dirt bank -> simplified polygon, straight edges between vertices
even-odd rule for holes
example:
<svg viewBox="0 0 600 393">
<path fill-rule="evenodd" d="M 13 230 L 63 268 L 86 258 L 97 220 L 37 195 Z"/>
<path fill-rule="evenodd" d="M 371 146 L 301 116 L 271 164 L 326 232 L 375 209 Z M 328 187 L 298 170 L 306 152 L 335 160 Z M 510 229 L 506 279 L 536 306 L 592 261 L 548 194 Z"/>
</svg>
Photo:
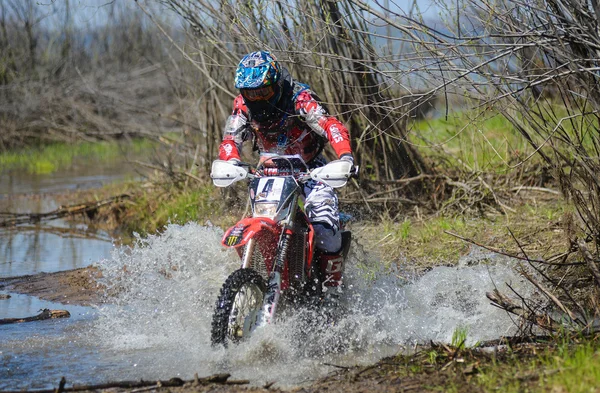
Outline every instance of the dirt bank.
<svg viewBox="0 0 600 393">
<path fill-rule="evenodd" d="M 96 267 L 88 267 L 74 270 L 52 273 L 43 273 L 18 277 L 0 278 L 0 290 L 10 292 L 25 294 L 35 296 L 41 299 L 66 304 L 80 305 L 87 306 L 93 304 L 100 304 L 103 300 L 103 286 L 96 281 L 101 277 L 101 273 Z"/>
</svg>

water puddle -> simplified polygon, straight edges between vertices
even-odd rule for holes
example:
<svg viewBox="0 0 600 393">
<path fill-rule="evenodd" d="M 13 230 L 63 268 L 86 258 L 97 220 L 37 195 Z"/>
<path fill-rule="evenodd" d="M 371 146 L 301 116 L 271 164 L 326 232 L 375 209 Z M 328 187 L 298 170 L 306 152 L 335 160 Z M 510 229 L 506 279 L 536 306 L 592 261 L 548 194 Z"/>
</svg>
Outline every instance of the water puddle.
<svg viewBox="0 0 600 393">
<path fill-rule="evenodd" d="M 58 309 L 70 311 L 71 316 L 68 321 L 75 322 L 87 318 L 93 310 L 92 308 L 80 306 L 60 304 L 39 299 L 35 297 L 21 294 L 16 294 L 12 293 L 8 299 L 0 299 L 0 319 L 7 318 L 17 318 L 33 316 L 39 313 L 43 309 Z M 24 324 L 18 326 L 30 326 L 38 329 L 44 326 L 36 326 L 36 324 Z"/>
<path fill-rule="evenodd" d="M 0 300 L 0 318 L 26 317 L 36 315 L 44 308 L 67 310 L 72 314 L 70 318 L 48 320 L 16 324 L 0 325 L 0 389 L 19 389 L 23 387 L 38 388 L 47 388 L 57 384 L 63 374 L 73 377 L 77 374 L 83 375 L 85 370 L 97 363 L 94 347 L 88 344 L 83 346 L 78 340 L 82 328 L 94 318 L 95 312 L 93 308 L 59 304 L 41 300 L 27 295 L 11 294 L 9 299 Z"/>
<path fill-rule="evenodd" d="M 61 377 L 65 376 L 71 380 L 87 384 L 91 380 L 102 381 L 106 380 L 101 371 L 115 367 L 111 359 L 98 351 L 94 342 L 83 338 L 96 317 L 94 308 L 72 306 L 48 302 L 29 296 L 11 293 L 11 299 L 0 299 L 0 318 L 27 317 L 37 315 L 43 308 L 69 310 L 71 318 L 5 325 L 0 325 L 0 389 L 47 388 L 57 385 Z M 40 224 L 22 225 L 12 228 L 0 228 L 0 278 L 68 270 L 90 265 L 110 256 L 113 245 L 110 234 L 63 220 L 54 220 Z M 120 160 L 104 165 L 93 163 L 77 166 L 49 175 L 32 175 L 22 171 L 0 171 L 0 212 L 21 213 L 41 213 L 56 210 L 61 203 L 61 195 L 70 190 L 86 189 L 140 175 Z"/>
<path fill-rule="evenodd" d="M 82 237 L 80 231 L 78 235 L 68 231 L 61 231 L 61 221 L 52 226 L 34 227 L 26 229 L 20 228 L 9 230 L 0 230 L 0 278 L 35 274 L 43 272 L 47 273 L 74 269 L 87 266 L 104 258 L 108 255 L 113 247 L 111 238 L 106 234 L 95 234 L 89 237 Z"/>
<path fill-rule="evenodd" d="M 21 225 L 10 228 L 0 228 L 0 278 L 35 274 L 43 272 L 48 273 L 73 269 L 87 266 L 109 256 L 113 246 L 113 240 L 108 233 L 90 228 L 82 224 L 75 224 L 58 219 L 50 222 L 36 225 Z M 22 210 L 27 211 L 51 211 L 57 208 L 55 200 L 48 196 L 44 198 L 44 206 L 50 206 L 40 210 L 28 209 L 28 201 L 23 199 L 19 202 Z"/>
</svg>

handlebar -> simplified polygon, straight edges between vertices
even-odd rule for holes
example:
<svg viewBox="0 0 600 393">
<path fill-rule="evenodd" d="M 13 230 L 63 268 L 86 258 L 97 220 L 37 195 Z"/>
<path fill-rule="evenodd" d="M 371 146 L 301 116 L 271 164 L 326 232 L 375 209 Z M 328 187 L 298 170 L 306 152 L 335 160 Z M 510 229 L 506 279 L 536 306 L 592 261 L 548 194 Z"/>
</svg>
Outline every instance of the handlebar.
<svg viewBox="0 0 600 393">
<path fill-rule="evenodd" d="M 291 172 L 289 175 L 293 175 L 298 181 L 303 183 L 312 179 L 329 185 L 332 187 L 337 188 L 345 186 L 349 179 L 358 175 L 358 167 L 345 160 L 335 160 L 321 167 L 310 170 L 301 158 L 294 156 L 274 156 L 262 162 L 255 168 L 247 164 L 248 170 L 240 165 L 241 162 L 232 162 L 219 160 L 215 160 L 212 165 L 211 176 L 214 184 L 218 187 L 227 187 L 236 182 L 248 178 L 260 177 L 264 175 L 264 170 L 270 168 L 263 168 L 266 161 L 280 160 L 288 165 Z M 300 171 L 293 161 L 304 166 L 307 171 Z M 275 162 L 275 170 L 279 169 L 280 165 Z"/>
</svg>

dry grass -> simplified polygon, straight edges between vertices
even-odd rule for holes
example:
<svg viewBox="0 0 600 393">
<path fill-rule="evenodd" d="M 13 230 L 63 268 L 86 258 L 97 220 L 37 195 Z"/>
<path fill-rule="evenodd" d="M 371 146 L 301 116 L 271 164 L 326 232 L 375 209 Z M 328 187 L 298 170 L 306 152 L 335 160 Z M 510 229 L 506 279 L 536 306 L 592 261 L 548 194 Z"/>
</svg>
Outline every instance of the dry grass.
<svg viewBox="0 0 600 393">
<path fill-rule="evenodd" d="M 375 221 L 366 222 L 356 226 L 355 234 L 369 249 L 378 250 L 381 255 L 381 259 L 387 263 L 406 263 L 419 271 L 442 265 L 453 266 L 476 245 L 449 234 L 453 233 L 481 245 L 486 245 L 513 255 L 523 255 L 523 251 L 531 258 L 549 258 L 564 251 L 569 246 L 566 233 L 571 230 L 572 210 L 565 202 L 547 195 L 532 194 L 513 205 L 514 211 L 508 211 L 505 215 L 490 210 L 484 216 L 453 215 L 441 216 L 433 214 L 426 216 L 414 210 L 408 215 L 392 217 L 384 215 Z M 519 241 L 521 249 L 515 239 Z"/>
</svg>

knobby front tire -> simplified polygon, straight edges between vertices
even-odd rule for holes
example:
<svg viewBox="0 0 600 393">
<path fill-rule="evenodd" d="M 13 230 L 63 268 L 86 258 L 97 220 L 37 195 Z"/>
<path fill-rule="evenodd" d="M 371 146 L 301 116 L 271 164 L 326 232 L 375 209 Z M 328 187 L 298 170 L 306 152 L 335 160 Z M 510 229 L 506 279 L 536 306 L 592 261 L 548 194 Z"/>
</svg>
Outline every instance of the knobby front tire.
<svg viewBox="0 0 600 393">
<path fill-rule="evenodd" d="M 252 269 L 239 269 L 232 273 L 227 279 L 223 285 L 217 300 L 212 322 L 211 339 L 212 345 L 217 345 L 221 344 L 227 346 L 227 341 L 237 342 L 242 339 L 247 337 L 250 332 L 256 325 L 258 314 L 262 307 L 263 301 L 267 286 L 264 280 L 259 273 Z"/>
</svg>

